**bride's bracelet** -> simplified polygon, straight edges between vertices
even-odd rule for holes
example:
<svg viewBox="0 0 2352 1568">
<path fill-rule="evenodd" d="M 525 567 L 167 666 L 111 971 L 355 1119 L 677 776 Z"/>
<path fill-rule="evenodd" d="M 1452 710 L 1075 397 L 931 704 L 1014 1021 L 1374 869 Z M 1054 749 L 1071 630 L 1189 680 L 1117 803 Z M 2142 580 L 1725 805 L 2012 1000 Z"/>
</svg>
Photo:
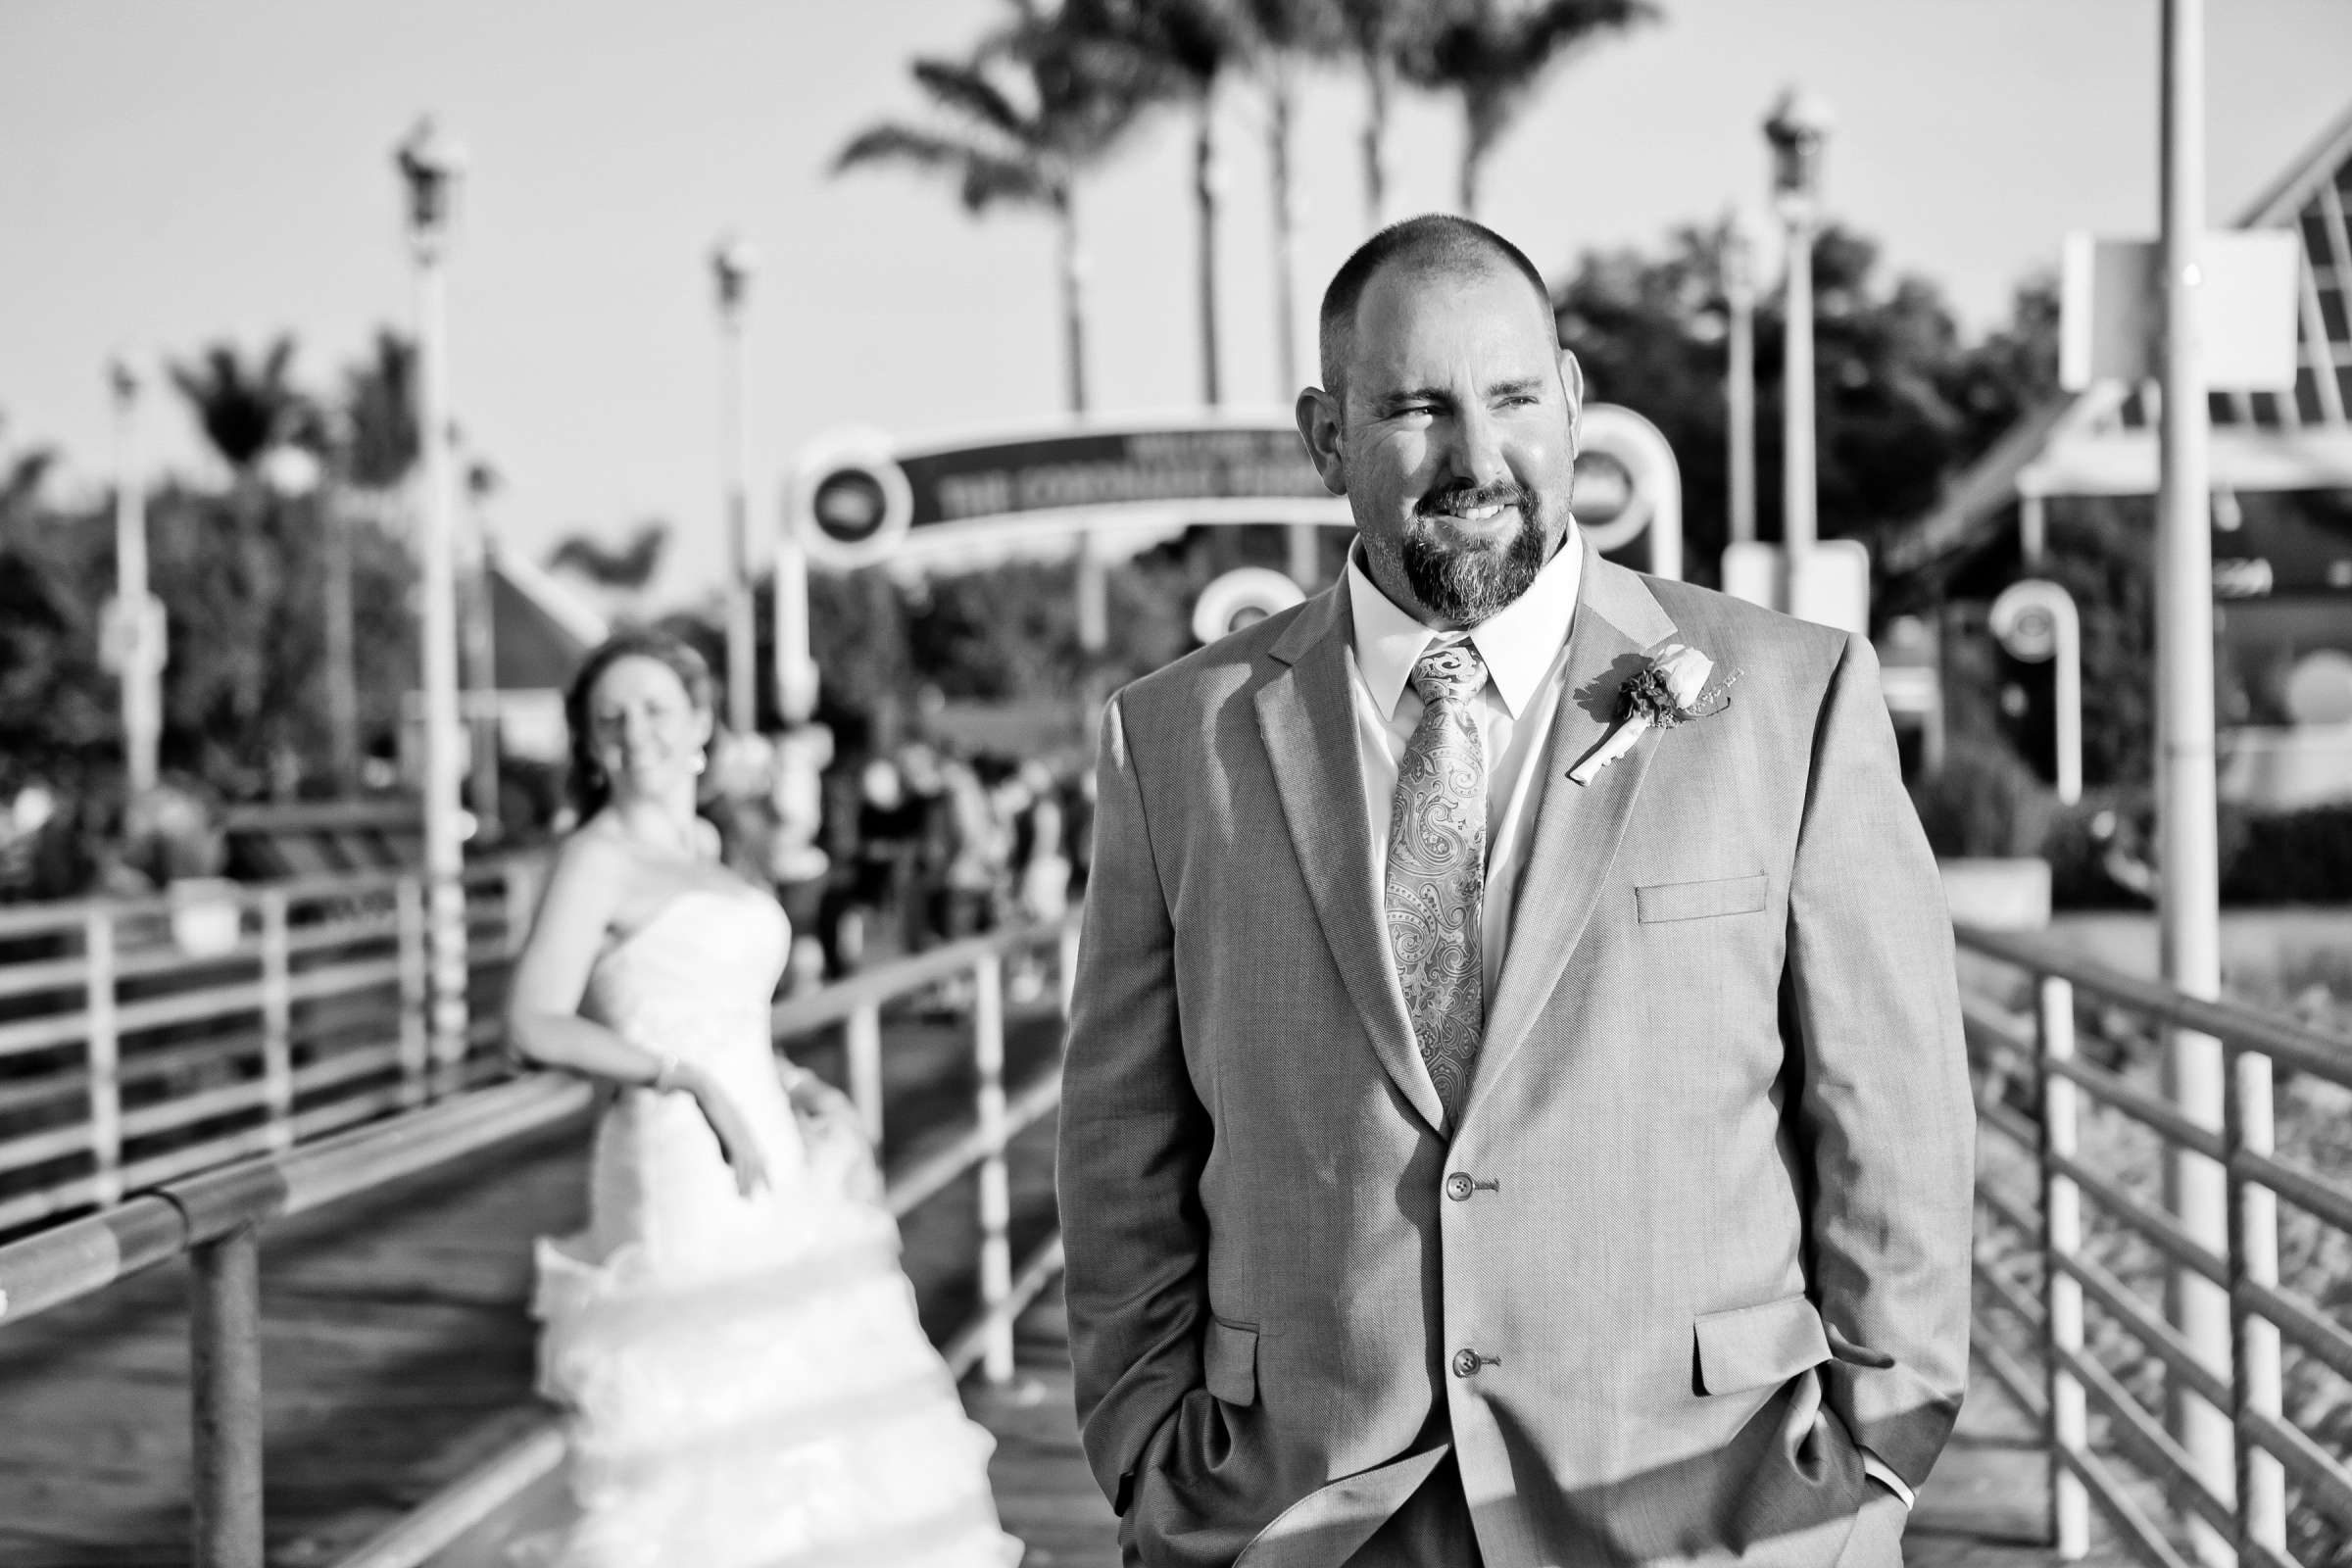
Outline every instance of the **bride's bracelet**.
<svg viewBox="0 0 2352 1568">
<path fill-rule="evenodd" d="M 648 1087 L 658 1094 L 666 1094 L 677 1088 L 676 1078 L 680 1065 L 676 1054 L 664 1054 L 659 1059 L 657 1070 Z"/>
</svg>

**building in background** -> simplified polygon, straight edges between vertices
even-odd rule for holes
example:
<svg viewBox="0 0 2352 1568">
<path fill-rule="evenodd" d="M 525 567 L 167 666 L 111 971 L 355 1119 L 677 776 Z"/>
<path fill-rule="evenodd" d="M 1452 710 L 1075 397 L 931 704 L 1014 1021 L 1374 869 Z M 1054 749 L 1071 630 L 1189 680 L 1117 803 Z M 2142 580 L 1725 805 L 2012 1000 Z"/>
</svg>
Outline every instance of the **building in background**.
<svg viewBox="0 0 2352 1568">
<path fill-rule="evenodd" d="M 2215 590 L 2219 605 L 2222 799 L 2253 807 L 2284 808 L 2352 800 L 2352 108 L 2244 210 L 2234 227 L 2291 229 L 2301 241 L 2297 372 L 2293 393 L 2217 392 L 2211 397 Z M 1947 602 L 1989 600 L 2008 580 L 2034 572 L 2054 519 L 2088 498 L 2150 498 L 2156 489 L 2156 388 L 2105 382 L 2059 397 L 2025 419 L 1951 485 L 1938 509 L 1887 536 L 1881 552 L 1886 576 L 1929 579 Z M 2152 509 L 2144 540 L 2154 550 Z"/>
</svg>

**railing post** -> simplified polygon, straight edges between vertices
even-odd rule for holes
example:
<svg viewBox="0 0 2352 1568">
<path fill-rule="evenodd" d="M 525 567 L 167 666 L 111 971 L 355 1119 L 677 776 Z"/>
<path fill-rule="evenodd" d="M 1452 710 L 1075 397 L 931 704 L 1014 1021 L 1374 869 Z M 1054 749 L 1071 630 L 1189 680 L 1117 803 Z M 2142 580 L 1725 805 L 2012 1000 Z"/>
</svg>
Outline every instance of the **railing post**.
<svg viewBox="0 0 2352 1568">
<path fill-rule="evenodd" d="M 2240 1152 L 2268 1155 L 2275 1152 L 2272 1061 L 2265 1054 L 2233 1049 L 2225 1080 L 2224 1151 L 2230 1155 L 2228 1276 L 2230 1284 L 2231 1384 L 2239 1558 L 2250 1544 L 2283 1555 L 2286 1545 L 2284 1479 L 2281 1463 L 2250 1435 L 2245 1419 L 2250 1412 L 2278 1419 L 2283 1413 L 2280 1339 L 2277 1326 L 2247 1303 L 2241 1286 L 2277 1287 L 2278 1276 L 2276 1195 L 2263 1183 L 2245 1178 L 2236 1167 Z"/>
<path fill-rule="evenodd" d="M 861 1127 L 871 1147 L 878 1152 L 882 1146 L 884 1108 L 879 1004 L 869 1003 L 855 1007 L 847 1021 L 845 1043 L 849 1094 L 858 1112 Z"/>
<path fill-rule="evenodd" d="M 1010 1210 L 1006 1149 L 1007 1106 L 1004 1081 L 1004 1059 L 1002 954 L 991 952 L 975 965 L 974 1047 L 977 1073 L 976 1121 L 987 1152 L 978 1168 L 978 1205 L 981 1236 L 978 1272 L 982 1308 L 990 1316 L 982 1361 L 983 1378 L 992 1385 L 1008 1384 L 1014 1376 L 1013 1324 L 1002 1313 L 1011 1295 L 1011 1261 L 1008 1230 Z"/>
<path fill-rule="evenodd" d="M 262 1494 L 263 1418 L 260 1349 L 259 1248 L 257 1229 L 244 1225 L 193 1249 L 191 1317 L 193 1450 L 193 1561 L 196 1568 L 262 1568 L 264 1544 Z"/>
<path fill-rule="evenodd" d="M 508 958 L 513 958 L 520 953 L 527 940 L 538 896 L 537 863 L 523 855 L 509 855 L 502 863 L 505 950 Z"/>
<path fill-rule="evenodd" d="M 471 971 L 471 948 L 466 921 L 466 897 L 462 873 L 428 877 L 425 890 L 429 1051 L 437 1094 L 455 1092 L 464 1086 L 463 1074 L 470 1044 L 468 1011 Z"/>
<path fill-rule="evenodd" d="M 2043 1232 L 2042 1265 L 2045 1314 L 2051 1533 L 2055 1555 L 2068 1562 L 2082 1558 L 2089 1547 L 2089 1499 L 2083 1484 L 2067 1463 L 2067 1455 L 2084 1452 L 2088 1440 L 2085 1395 L 2080 1380 L 2065 1366 L 2064 1354 L 2081 1352 L 2085 1339 L 2081 1284 L 2060 1263 L 2074 1258 L 2082 1243 L 2081 1200 L 2077 1183 L 2057 1171 L 2051 1156 L 2071 1158 L 2078 1152 L 2079 1086 L 2051 1068 L 2075 1056 L 2074 994 L 2071 982 L 2046 976 L 2038 981 L 2037 1030 L 2042 1158 L 2040 1162 Z"/>
<path fill-rule="evenodd" d="M 93 1168 L 92 1191 L 94 1201 L 103 1207 L 121 1201 L 122 1132 L 119 1031 L 117 1018 L 116 935 L 112 914 L 95 908 L 85 916 L 85 1010 L 88 1018 L 87 1037 L 88 1099 Z"/>
<path fill-rule="evenodd" d="M 403 1105 L 414 1106 L 428 1099 L 429 1042 L 427 1023 L 428 993 L 424 903 L 419 879 L 405 874 L 395 883 L 400 1008 L 398 1045 Z"/>
<path fill-rule="evenodd" d="M 270 1149 L 281 1152 L 292 1147 L 294 1139 L 291 1047 L 291 1012 L 288 899 L 283 889 L 270 888 L 262 893 L 261 1004 L 265 1102 Z"/>
<path fill-rule="evenodd" d="M 1073 919 L 1063 921 L 1057 940 L 1057 974 L 1061 1014 L 1066 1021 L 1073 1010 L 1081 931 L 1080 922 Z"/>
</svg>

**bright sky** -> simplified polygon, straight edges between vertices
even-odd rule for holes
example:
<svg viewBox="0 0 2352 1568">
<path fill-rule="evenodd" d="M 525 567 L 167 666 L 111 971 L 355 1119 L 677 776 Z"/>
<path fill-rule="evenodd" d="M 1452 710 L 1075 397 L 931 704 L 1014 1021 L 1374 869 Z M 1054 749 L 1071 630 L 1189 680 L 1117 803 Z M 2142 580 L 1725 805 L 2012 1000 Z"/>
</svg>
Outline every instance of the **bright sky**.
<svg viewBox="0 0 2352 1568">
<path fill-rule="evenodd" d="M 410 297 L 391 147 L 429 109 L 471 152 L 451 278 L 457 416 L 507 479 L 495 526 L 533 555 L 575 527 L 614 536 L 645 515 L 677 525 L 663 598 L 693 596 L 719 570 L 716 341 L 706 255 L 722 230 L 739 228 L 766 258 L 754 299 L 753 465 L 763 514 L 800 444 L 837 424 L 946 432 L 1051 416 L 1061 400 L 1051 227 L 1016 212 L 969 221 L 947 189 L 896 171 L 828 179 L 830 154 L 869 120 L 919 111 L 908 55 L 956 52 L 1004 14 L 1003 0 L 514 0 L 0 1 L 0 451 L 45 442 L 66 452 L 68 488 L 101 479 L 111 447 L 104 367 L 112 354 L 184 358 L 223 335 L 250 348 L 290 329 L 307 381 L 329 386 L 380 322 L 405 323 Z M 1556 276 L 1586 247 L 1655 244 L 1668 227 L 1764 198 L 1760 120 L 1783 84 L 1802 80 L 1838 109 L 1827 185 L 1837 214 L 1886 241 L 1891 262 L 1943 282 L 1973 329 L 1998 318 L 2018 278 L 2054 261 L 2062 231 L 2151 232 L 2155 221 L 2156 0 L 1663 0 L 1668 22 L 1565 66 L 1494 160 L 1483 213 Z M 1081 199 L 1092 247 L 1092 370 L 1099 408 L 1116 412 L 1180 408 L 1198 392 L 1188 128 L 1171 117 L 1110 161 Z M 2352 5 L 2342 0 L 2230 0 L 2209 7 L 2209 170 L 2214 218 L 2226 220 L 2352 102 Z M 1220 263 L 1228 396 L 1279 407 L 1256 104 L 1237 89 L 1226 104 L 1228 218 Z M 1336 76 L 1311 88 L 1298 127 L 1300 364 L 1320 285 L 1361 234 L 1355 84 Z M 1397 216 L 1449 200 L 1458 131 L 1446 108 L 1406 105 L 1393 129 Z M 149 437 L 164 466 L 203 472 L 198 436 L 174 401 L 156 399 Z"/>
</svg>

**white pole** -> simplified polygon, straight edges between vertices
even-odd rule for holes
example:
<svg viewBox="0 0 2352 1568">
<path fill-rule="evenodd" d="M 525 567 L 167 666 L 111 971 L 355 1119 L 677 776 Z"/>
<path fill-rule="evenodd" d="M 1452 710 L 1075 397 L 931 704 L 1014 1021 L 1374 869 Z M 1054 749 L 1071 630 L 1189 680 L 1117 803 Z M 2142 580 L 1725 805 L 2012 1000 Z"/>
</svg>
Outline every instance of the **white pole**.
<svg viewBox="0 0 2352 1568">
<path fill-rule="evenodd" d="M 2046 551 L 2047 529 L 2044 498 L 2036 493 L 2022 491 L 2018 495 L 2021 560 L 2027 571 L 2034 571 L 2042 566 Z"/>
<path fill-rule="evenodd" d="M 781 718 L 787 728 L 807 722 L 814 714 L 818 694 L 818 669 L 812 658 L 806 546 L 802 537 L 802 510 L 797 494 L 789 498 L 774 548 L 774 673 Z"/>
<path fill-rule="evenodd" d="M 123 641 L 121 694 L 126 783 L 131 798 L 151 790 L 157 782 L 161 719 L 160 674 L 164 650 L 147 644 L 162 628 L 150 625 L 148 547 L 144 501 L 144 483 L 138 435 L 138 376 L 128 366 L 118 361 L 111 375 L 117 414 L 118 456 L 115 506 L 117 567 L 117 612 L 123 627 L 137 630 Z"/>
<path fill-rule="evenodd" d="M 728 724 L 738 734 L 750 734 L 758 728 L 756 625 L 752 571 L 753 545 L 748 505 L 748 411 L 746 393 L 745 307 L 750 269 L 748 249 L 737 242 L 722 242 L 711 259 L 718 285 L 721 345 L 721 429 L 723 513 L 730 562 L 725 610 Z"/>
<path fill-rule="evenodd" d="M 1755 380 L 1753 347 L 1753 323 L 1755 296 L 1751 238 L 1744 220 L 1735 209 L 1726 229 L 1723 270 L 1728 318 L 1728 359 L 1726 387 L 1729 493 L 1729 537 L 1733 543 L 1751 543 L 1755 538 Z"/>
<path fill-rule="evenodd" d="M 2061 590 L 2054 598 L 2055 646 L 2054 694 L 2056 741 L 2056 792 L 2060 803 L 2071 806 L 2080 803 L 2082 789 L 2082 712 L 2080 617 L 2072 597 Z"/>
<path fill-rule="evenodd" d="M 2197 308 L 2204 211 L 2203 0 L 2164 0 L 2161 78 L 2161 270 L 2163 281 L 2157 632 L 2161 957 L 2163 979 L 2190 997 L 2213 998 L 2220 992 L 2214 672 L 2207 383 Z M 2167 1197 L 2188 1237 L 2226 1256 L 2230 1236 L 2225 1172 L 2205 1157 L 2175 1147 L 2167 1162 Z M 2234 1498 L 2233 1434 L 2230 1415 L 2174 1383 L 2168 1401 L 2171 1428 L 2206 1486 L 2221 1499 Z M 2211 1036 L 2171 1029 L 2166 1048 L 2166 1087 L 2183 1114 L 2199 1124 L 2220 1129 L 2224 1120 L 2224 1053 Z M 2194 1354 L 2227 1382 L 2230 1375 L 2230 1324 L 2227 1294 L 2190 1270 L 2173 1269 L 2167 1294 L 2171 1319 Z M 2192 1537 L 2205 1562 L 2232 1561 L 2230 1543 L 2192 1515 Z"/>
<path fill-rule="evenodd" d="M 463 878 L 465 824 L 461 794 L 463 752 L 460 712 L 455 566 L 456 521 L 443 259 L 449 182 L 455 176 L 451 155 L 422 130 L 404 160 L 416 201 L 413 233 L 416 274 L 416 365 L 421 495 L 420 531 L 421 662 L 428 977 L 428 1033 L 430 1057 L 445 1085 L 453 1082 L 467 1046 L 467 963 Z"/>
<path fill-rule="evenodd" d="M 1075 565 L 1076 626 L 1081 649 L 1090 656 L 1100 655 L 1106 649 L 1108 640 L 1107 564 L 1095 531 L 1081 533 Z"/>
<path fill-rule="evenodd" d="M 1813 316 L 1811 278 L 1812 234 L 1809 216 L 1792 209 L 1788 221 L 1787 318 L 1784 401 L 1784 546 L 1788 585 L 1787 608 L 1791 614 L 1805 615 L 1805 572 L 1815 536 L 1815 452 Z"/>
</svg>

